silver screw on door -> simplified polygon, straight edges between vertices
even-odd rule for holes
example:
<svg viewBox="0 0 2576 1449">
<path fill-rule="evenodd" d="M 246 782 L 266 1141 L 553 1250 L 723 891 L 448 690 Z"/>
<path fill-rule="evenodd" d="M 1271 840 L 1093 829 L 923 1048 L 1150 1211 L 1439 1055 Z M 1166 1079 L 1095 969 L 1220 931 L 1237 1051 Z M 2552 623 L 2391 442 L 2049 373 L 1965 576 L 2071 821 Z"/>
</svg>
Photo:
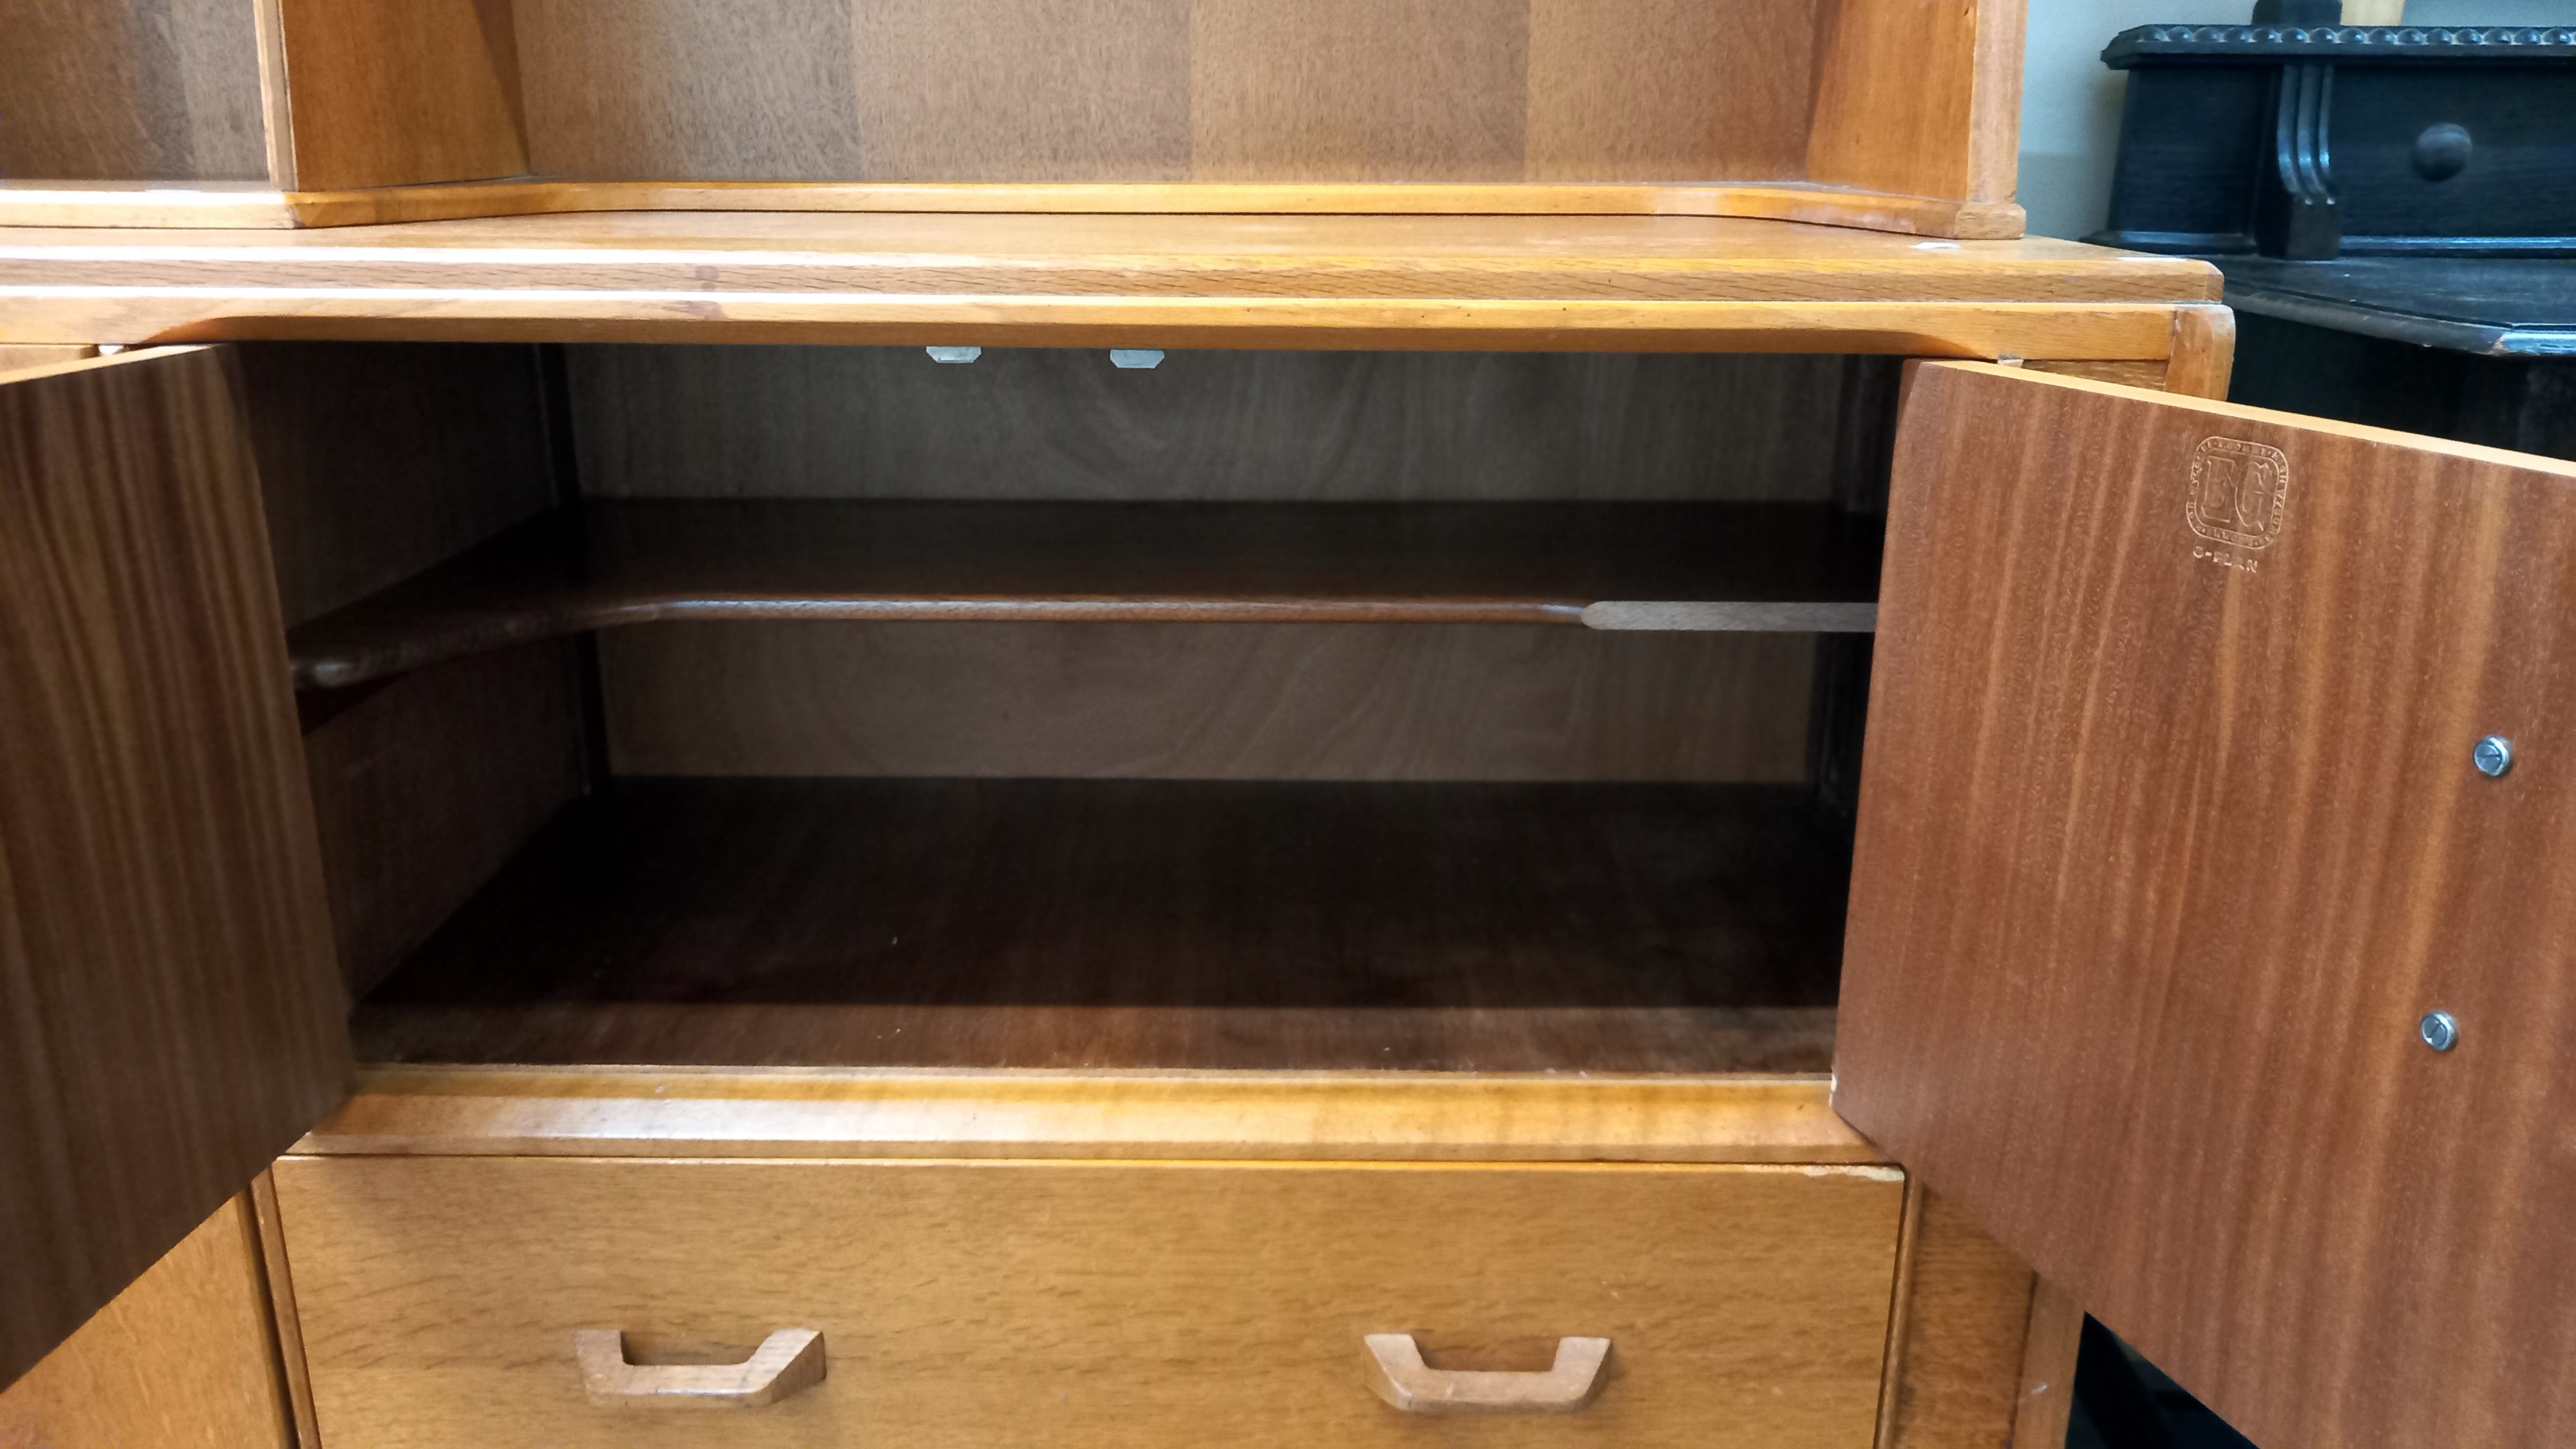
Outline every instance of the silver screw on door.
<svg viewBox="0 0 2576 1449">
<path fill-rule="evenodd" d="M 2438 1052 L 2448 1052 L 2456 1045 L 2459 1031 L 2457 1020 L 2448 1012 L 2436 1010 L 2427 1014 L 2419 1022 L 2419 1035 L 2426 1045 Z"/>
<path fill-rule="evenodd" d="M 2491 735 L 2480 740 L 2473 749 L 2473 763 L 2481 773 L 2490 778 L 2501 778 L 2513 767 L 2513 753 L 2511 742 L 2503 736 Z"/>
</svg>

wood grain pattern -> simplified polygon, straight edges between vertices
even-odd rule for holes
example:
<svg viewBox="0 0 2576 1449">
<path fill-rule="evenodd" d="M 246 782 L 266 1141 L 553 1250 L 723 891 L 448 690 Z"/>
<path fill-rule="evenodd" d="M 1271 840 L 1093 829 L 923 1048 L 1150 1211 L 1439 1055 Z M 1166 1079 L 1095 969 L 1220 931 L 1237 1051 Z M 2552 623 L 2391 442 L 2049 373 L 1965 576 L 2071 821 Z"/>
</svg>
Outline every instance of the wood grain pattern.
<svg viewBox="0 0 2576 1449">
<path fill-rule="evenodd" d="M 2029 359 L 2020 364 L 2028 369 L 2153 390 L 2164 390 L 2172 373 L 2171 362 L 2163 359 L 2125 361 L 2110 360 L 2084 361 Z"/>
<path fill-rule="evenodd" d="M 1825 1077 L 1779 1073 L 1727 1077 L 1356 1073 L 1167 1073 L 633 1070 L 419 1067 L 368 1069 L 359 1094 L 296 1146 L 313 1155 L 838 1158 L 1032 1158 L 1372 1161 L 1569 1161 L 1882 1163 L 1874 1148 L 1829 1110 Z"/>
<path fill-rule="evenodd" d="M 2045 1280 L 2035 1280 L 2025 1338 L 2019 1398 L 2013 1425 L 2013 1444 L 2031 1449 L 2052 1449 L 2065 1443 L 2074 1404 L 2078 1348 L 2086 1313 L 2072 1294 Z"/>
<path fill-rule="evenodd" d="M 2190 307 L 2176 310 L 2168 376 L 2164 385 L 2166 390 L 2187 396 L 2221 401 L 2227 397 L 2233 368 L 2236 331 L 2233 310 L 2222 307 Z"/>
<path fill-rule="evenodd" d="M 1765 1041 L 1751 1009 L 1816 1008 L 1831 1000 L 1841 900 L 1835 862 L 1797 787 L 1315 784 L 1110 781 L 624 781 L 571 807 L 361 1005 L 353 1025 L 361 1056 L 378 1061 L 860 1066 L 1671 1071 L 1814 1070 L 1811 1035 Z"/>
<path fill-rule="evenodd" d="M 2168 352 L 2174 306 L 2215 299 L 2216 270 L 2192 259 L 2144 260 L 2064 242 L 1963 243 L 1943 251 L 1852 229 L 1699 218 L 1295 217 L 654 213 L 461 221 L 297 232 L 189 233 L 183 243 L 131 230 L 15 230 L 0 249 L 0 337 L 10 341 L 142 340 L 165 333 L 586 340 L 872 341 L 933 343 L 1518 350 L 1893 352 L 1907 354 L 2138 359 Z"/>
<path fill-rule="evenodd" d="M 911 348 L 573 347 L 566 358 L 586 496 L 597 498 L 901 498 L 1240 502 L 1829 501 L 1836 457 L 1817 441 L 1865 426 L 1854 412 L 1893 422 L 1875 376 L 1850 376 L 1845 358 L 1716 354 L 1231 352 L 1176 353 L 1151 372 L 1118 370 L 1098 351 L 995 348 L 971 366 L 938 365 Z"/>
<path fill-rule="evenodd" d="M 575 517 L 536 519 L 443 567 L 296 628 L 289 641 L 298 687 L 334 690 L 537 640 L 659 622 L 785 621 L 1250 624 L 1522 624 L 1604 629 L 1869 632 L 1880 542 L 1878 527 L 1820 504 L 1563 503 L 1371 505 L 760 501 L 591 503 Z"/>
<path fill-rule="evenodd" d="M 0 1379 L 15 1377 L 151 1264 L 344 1095 L 348 1059 L 327 914 L 251 460 L 223 353 L 197 349 L 120 355 L 15 377 L 0 387 L 0 733 L 0 1015 L 14 1026 L 1 1060 L 0 1233 L 13 1278 L 0 1303 Z"/>
<path fill-rule="evenodd" d="M 288 1449 L 290 1442 L 270 1332 L 259 1251 L 247 1202 L 238 1198 L 217 1210 L 54 1351 L 0 1394 L 0 1445 L 10 1449 L 105 1449 Z"/>
<path fill-rule="evenodd" d="M 214 229 L 324 227 L 598 212 L 916 212 L 968 214 L 1513 215 L 1688 216 L 1772 220 L 1956 239 L 2009 240 L 2023 236 L 2021 208 L 1796 182 L 1720 183 L 1301 184 L 1156 182 L 915 182 L 911 183 L 587 181 L 519 179 L 336 191 L 304 191 L 254 183 L 174 189 L 118 183 L 0 182 L 0 227 L 161 227 Z"/>
<path fill-rule="evenodd" d="M 0 345 L 0 374 L 58 367 L 64 364 L 86 360 L 97 355 L 96 346 L 61 344 L 57 345 Z"/>
<path fill-rule="evenodd" d="M 1210 181 L 1504 181 L 1522 178 L 1529 64 L 1528 6 L 1480 0 L 1301 0 L 1288 6 L 1257 0 L 1195 0 L 1191 22 L 1190 113 L 1195 176 Z"/>
<path fill-rule="evenodd" d="M 0 174 L 15 178 L 204 181 L 265 178 L 256 49 L 249 5 L 178 0 L 15 0 L 7 14 L 9 43 L 0 47 L 0 95 L 8 98 L 0 120 Z"/>
<path fill-rule="evenodd" d="M 525 347 L 289 344 L 238 349 L 245 411 L 259 477 L 283 620 L 298 625 L 420 572 L 542 511 L 554 501 L 533 352 Z"/>
<path fill-rule="evenodd" d="M 1243 181 L 1796 180 L 1803 174 L 1814 27 L 1812 0 L 1775 0 L 1717 8 L 1644 0 L 1606 4 L 1351 0 L 979 0 L 970 6 L 910 0 L 778 0 L 719 12 L 664 0 L 605 9 L 553 0 L 519 0 L 518 29 L 535 169 L 575 180 L 1048 181 Z"/>
<path fill-rule="evenodd" d="M 1993 1240 L 1953 1204 L 1917 1181 L 1909 1185 L 1908 1215 L 1916 1221 L 1904 1255 L 1898 1310 L 1880 1423 L 1879 1449 L 2059 1449 L 2064 1437 L 2062 1424 L 2053 1440 L 2035 1422 L 2026 1438 L 2019 1423 L 2031 1343 L 2034 1278 L 2028 1266 Z"/>
<path fill-rule="evenodd" d="M 1936 195 L 2001 206 L 2014 195 L 2026 0 L 1959 0 L 1955 3 L 1885 3 L 1881 0 L 1826 0 L 1814 10 L 1820 30 L 1813 120 L 1804 175 L 1814 181 L 1905 194 Z"/>
<path fill-rule="evenodd" d="M 1900 442 L 1837 1061 L 1840 1110 L 2255 1441 L 2272 1445 L 2553 1444 L 2576 1428 L 2563 1364 L 2576 1358 L 2563 1287 L 2576 1272 L 2576 1234 L 2556 1205 L 2576 1193 L 2563 1044 L 2576 1029 L 2576 879 L 2561 869 L 2576 821 L 2561 760 L 2576 713 L 2576 465 L 2007 370 L 1929 364 L 1917 370 Z M 2287 489 L 2266 497 L 2202 459 L 2212 437 L 2220 459 L 2272 458 Z M 2470 768 L 2473 742 L 2507 734 L 2528 766 L 2492 782 Z M 2465 1023 L 2460 1049 L 2436 1054 L 2416 1039 L 2417 1018 L 2438 1006 Z M 2205 508 L 2264 548 L 2195 536 L 2188 511 Z"/>
<path fill-rule="evenodd" d="M 1608 634 L 1547 628 L 1331 625 L 1308 626 L 727 624 L 618 631 L 600 639 L 610 760 L 619 772 L 649 775 L 893 775 L 1365 780 L 1803 781 L 1816 648 L 1808 637 L 1771 634 Z"/>
<path fill-rule="evenodd" d="M 0 180 L 0 226 L 218 229 L 289 229 L 302 224 L 287 192 L 267 181 L 193 181 L 181 186 L 86 180 Z M 358 197 L 361 193 L 326 193 L 335 197 Z M 367 204 L 370 214 L 380 207 Z"/>
<path fill-rule="evenodd" d="M 285 344 L 240 349 L 245 403 L 285 622 L 297 625 L 434 565 L 549 506 L 554 490 L 533 355 L 525 348 Z M 342 970 L 354 993 L 372 984 L 580 788 L 582 723 L 573 663 L 566 650 L 538 650 L 485 661 L 358 699 L 330 699 L 308 713 L 304 750 Z"/>
<path fill-rule="evenodd" d="M 1365 1386 L 1366 1333 L 1412 1332 L 1440 1368 L 1537 1368 L 1569 1332 L 1617 1342 L 1616 1376 L 1581 1419 L 1480 1425 L 1510 1442 L 1559 1443 L 1570 1426 L 1627 1445 L 1849 1446 L 1867 1442 L 1879 1371 L 1901 1180 L 1887 1169 L 1812 1167 L 1389 1167 L 1177 1164 L 703 1163 L 411 1158 L 292 1158 L 278 1168 L 327 1440 L 340 1449 L 423 1445 L 671 1445 L 704 1443 L 706 1417 L 601 1411 L 583 1402 L 570 1348 L 574 1329 L 621 1323 L 636 1352 L 682 1362 L 736 1357 L 782 1323 L 821 1330 L 832 1350 L 831 1376 L 791 1401 L 725 1421 L 726 1442 L 747 1446 L 1200 1444 L 1213 1421 L 1249 1446 L 1410 1444 L 1422 1423 L 1385 1407 Z"/>
<path fill-rule="evenodd" d="M 583 719 L 576 663 L 568 644 L 503 652 L 398 680 L 355 701 L 333 703 L 328 717 L 305 731 L 304 751 L 341 969 L 352 995 L 364 994 L 510 858 L 542 824 L 580 793 L 584 783 Z"/>
<path fill-rule="evenodd" d="M 1658 181 L 1803 177 L 1814 59 L 1812 40 L 1814 0 L 1744 0 L 1720 6 L 1685 0 L 1532 0 L 1528 7 L 1528 71 L 1523 173 L 1532 181 Z"/>
<path fill-rule="evenodd" d="M 529 169 L 520 111 L 519 52 L 513 29 L 511 0 L 274 0 L 285 77 L 295 185 L 322 191 L 522 175 Z"/>
</svg>

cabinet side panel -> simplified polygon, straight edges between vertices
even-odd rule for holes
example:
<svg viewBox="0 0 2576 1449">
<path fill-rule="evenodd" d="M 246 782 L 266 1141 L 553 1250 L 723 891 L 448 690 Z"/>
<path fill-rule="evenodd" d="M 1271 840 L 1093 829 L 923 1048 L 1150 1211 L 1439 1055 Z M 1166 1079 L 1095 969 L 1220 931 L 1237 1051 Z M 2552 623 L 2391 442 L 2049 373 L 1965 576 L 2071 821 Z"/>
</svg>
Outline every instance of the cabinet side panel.
<svg viewBox="0 0 2576 1449">
<path fill-rule="evenodd" d="M 284 61 L 295 185 L 317 191 L 498 178 L 528 170 L 520 108 L 519 60 L 510 0 L 276 0 Z"/>
<path fill-rule="evenodd" d="M 1882 1428 L 1882 1449 L 1986 1449 L 2010 1442 L 2018 1449 L 2041 1449 L 2012 1440 L 2034 1281 L 2029 1268 L 1975 1225 L 1954 1204 L 1917 1186 L 1924 1197 L 1921 1219 L 1907 1252 L 1903 1323 L 1892 1369 L 1895 1381 Z"/>
<path fill-rule="evenodd" d="M 190 349 L 125 355 L 0 384 L 0 740 L 0 1066 L 0 1254 L 10 1265 L 10 1291 L 0 1295 L 0 1377 L 14 1377 L 132 1280 L 346 1094 L 343 1008 L 256 485 L 223 353 Z"/>
<path fill-rule="evenodd" d="M 304 742 L 343 972 L 353 996 L 364 994 L 512 856 L 547 819 L 581 793 L 583 724 L 577 656 L 571 641 L 556 641 L 469 659 L 397 678 L 311 728 Z"/>
<path fill-rule="evenodd" d="M 1921 0 L 1824 0 L 1820 7 L 1815 103 L 1807 156 L 1807 179 L 1817 183 L 1986 203 L 2009 203 L 2014 196 L 2025 0 L 1969 0 L 1965 3 L 1925 3 Z"/>
<path fill-rule="evenodd" d="M 294 626 L 429 568 L 550 507 L 557 491 L 534 350 L 520 345 L 268 343 L 238 349 L 283 615 Z M 583 727 L 573 645 L 559 641 L 396 678 L 379 688 L 309 699 L 304 745 L 343 968 L 354 992 L 362 993 L 580 789 Z"/>
<path fill-rule="evenodd" d="M 543 510 L 555 501 L 535 357 L 525 345 L 298 343 L 251 344 L 238 349 L 252 447 L 257 463 L 284 621 L 292 627 L 428 568 Z"/>
<path fill-rule="evenodd" d="M 2576 1434 L 2576 1319 L 2565 1307 L 2575 1273 L 2576 1077 L 2576 871 L 2576 468 L 2552 460 L 1999 368 L 1920 365 L 1900 430 L 1837 1045 L 1836 1106 L 1852 1123 L 2258 1443 L 2278 1449 L 2443 1442 L 2537 1449 Z M 2512 769 L 2488 779 L 2472 751 L 2489 734 L 2513 741 Z M 2435 1009 L 2460 1023 L 2447 1051 L 2418 1035 Z"/>
<path fill-rule="evenodd" d="M 262 1282 L 262 1266 L 244 1199 L 227 1203 L 0 1397 L 0 1444 L 117 1449 L 287 1449 L 286 1420 Z"/>
</svg>

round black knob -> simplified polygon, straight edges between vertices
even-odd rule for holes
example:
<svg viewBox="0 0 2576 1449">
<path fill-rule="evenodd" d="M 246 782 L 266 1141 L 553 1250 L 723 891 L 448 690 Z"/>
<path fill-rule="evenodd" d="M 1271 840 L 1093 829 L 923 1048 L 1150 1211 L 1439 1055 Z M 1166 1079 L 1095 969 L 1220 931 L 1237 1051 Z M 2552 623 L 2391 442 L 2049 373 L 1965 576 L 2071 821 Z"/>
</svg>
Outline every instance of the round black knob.
<svg viewBox="0 0 2576 1449">
<path fill-rule="evenodd" d="M 2426 180 L 2439 182 L 2456 176 L 2468 165 L 2473 149 L 2472 138 L 2466 128 L 2454 123 L 2439 123 L 2426 128 L 2416 139 L 2412 159 L 2414 169 Z"/>
</svg>

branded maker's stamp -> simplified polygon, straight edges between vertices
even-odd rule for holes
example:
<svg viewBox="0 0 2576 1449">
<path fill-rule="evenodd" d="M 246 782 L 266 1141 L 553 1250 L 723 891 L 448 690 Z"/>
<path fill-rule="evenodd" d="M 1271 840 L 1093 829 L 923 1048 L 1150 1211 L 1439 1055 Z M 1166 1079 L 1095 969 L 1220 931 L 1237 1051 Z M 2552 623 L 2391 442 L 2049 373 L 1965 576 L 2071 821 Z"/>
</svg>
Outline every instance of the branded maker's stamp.
<svg viewBox="0 0 2576 1449">
<path fill-rule="evenodd" d="M 2193 556 L 2252 573 L 2260 562 L 2251 556 L 2269 547 L 2280 535 L 2285 518 L 2290 478 L 2287 456 L 2278 448 L 2242 440 L 2211 436 L 2201 441 L 2192 458 L 2185 518 L 2193 533 L 2218 547 L 2195 548 Z"/>
</svg>

